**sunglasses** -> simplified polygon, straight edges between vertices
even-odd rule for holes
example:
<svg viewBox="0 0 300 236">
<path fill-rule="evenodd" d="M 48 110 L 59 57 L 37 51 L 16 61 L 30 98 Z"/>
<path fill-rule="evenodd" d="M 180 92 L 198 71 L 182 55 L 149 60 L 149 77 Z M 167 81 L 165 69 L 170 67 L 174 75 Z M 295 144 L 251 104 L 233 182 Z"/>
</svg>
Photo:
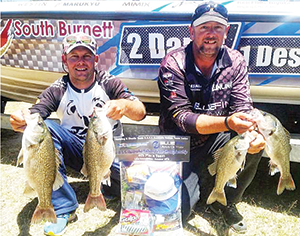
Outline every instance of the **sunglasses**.
<svg viewBox="0 0 300 236">
<path fill-rule="evenodd" d="M 95 51 L 96 47 L 96 42 L 91 36 L 84 34 L 80 34 L 76 35 L 70 35 L 65 38 L 63 42 L 63 44 L 64 52 L 65 52 L 71 47 L 76 44 L 85 45 L 93 51 Z"/>
<path fill-rule="evenodd" d="M 197 7 L 193 16 L 192 22 L 193 22 L 205 13 L 206 13 L 212 10 L 220 14 L 225 18 L 228 19 L 228 12 L 226 8 L 223 5 L 214 3 L 213 2 L 209 2 L 209 3 L 204 4 Z"/>
<path fill-rule="evenodd" d="M 76 43 L 82 43 L 88 45 L 92 44 L 93 40 L 90 36 L 86 35 L 81 35 L 77 36 L 73 35 L 69 35 L 71 36 L 68 36 L 65 40 L 66 43 L 70 45 L 72 45 Z"/>
</svg>

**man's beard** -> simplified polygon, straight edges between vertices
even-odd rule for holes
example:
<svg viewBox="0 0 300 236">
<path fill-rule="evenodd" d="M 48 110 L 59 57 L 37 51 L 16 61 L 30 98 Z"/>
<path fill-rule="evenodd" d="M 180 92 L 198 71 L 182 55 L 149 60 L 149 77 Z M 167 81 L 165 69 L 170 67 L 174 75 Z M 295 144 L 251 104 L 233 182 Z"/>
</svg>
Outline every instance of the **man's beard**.
<svg viewBox="0 0 300 236">
<path fill-rule="evenodd" d="M 220 49 L 220 47 L 208 48 L 203 45 L 201 45 L 198 51 L 199 51 L 200 54 L 213 57 L 217 56 L 218 53 Z"/>
</svg>

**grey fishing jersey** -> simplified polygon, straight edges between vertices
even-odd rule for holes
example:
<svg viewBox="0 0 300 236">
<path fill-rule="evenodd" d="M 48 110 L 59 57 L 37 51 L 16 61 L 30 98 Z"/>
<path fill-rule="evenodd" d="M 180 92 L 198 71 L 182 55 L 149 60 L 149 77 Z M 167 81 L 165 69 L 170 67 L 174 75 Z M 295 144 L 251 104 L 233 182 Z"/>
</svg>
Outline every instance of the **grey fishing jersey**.
<svg viewBox="0 0 300 236">
<path fill-rule="evenodd" d="M 77 136 L 81 139 L 85 139 L 86 134 L 90 118 L 93 112 L 94 107 L 102 107 L 107 101 L 121 98 L 133 100 L 137 99 L 128 89 L 121 80 L 104 71 L 101 71 L 96 74 L 96 78 L 93 84 L 89 88 L 80 90 L 73 86 L 68 75 L 66 75 L 56 81 L 39 95 L 37 102 L 30 109 L 31 113 L 40 113 L 44 120 L 45 119 L 50 116 L 52 112 L 56 112 L 57 115 L 61 122 L 61 125 Z M 114 131 L 114 135 L 121 135 L 122 130 L 120 121 L 115 121 L 110 119 L 110 122 Z"/>
</svg>

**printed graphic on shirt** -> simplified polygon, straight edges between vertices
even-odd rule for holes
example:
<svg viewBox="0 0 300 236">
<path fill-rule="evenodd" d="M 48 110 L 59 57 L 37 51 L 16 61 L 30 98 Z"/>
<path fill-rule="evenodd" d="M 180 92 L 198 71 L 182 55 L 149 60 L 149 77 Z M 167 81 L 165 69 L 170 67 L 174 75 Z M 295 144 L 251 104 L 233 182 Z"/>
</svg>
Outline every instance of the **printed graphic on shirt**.
<svg viewBox="0 0 300 236">
<path fill-rule="evenodd" d="M 79 109 L 77 108 L 75 103 L 74 100 L 71 99 L 67 105 L 66 112 L 68 116 L 74 116 L 74 119 L 79 119 L 82 121 L 80 125 L 75 125 L 70 127 L 70 131 L 80 138 L 84 139 L 88 129 L 89 124 L 89 120 L 92 115 L 93 111 L 93 109 L 90 110 L 92 111 L 88 114 L 80 115 Z M 99 97 L 96 97 L 92 98 L 92 108 L 97 107 L 102 107 L 105 105 L 105 101 Z"/>
<path fill-rule="evenodd" d="M 78 111 L 74 102 L 74 100 L 70 100 L 68 104 L 67 105 L 66 112 L 68 116 L 75 116 L 82 120 L 82 124 L 84 124 L 84 126 L 81 126 L 75 125 L 71 127 L 70 131 L 75 134 L 79 137 L 82 138 L 86 135 L 89 122 L 89 118 L 86 116 L 81 116 Z"/>
<path fill-rule="evenodd" d="M 233 88 L 232 87 L 232 81 L 228 81 L 230 82 L 224 83 L 213 84 L 212 88 L 212 92 L 225 90 Z"/>
<path fill-rule="evenodd" d="M 202 87 L 202 85 L 198 84 L 190 84 L 190 90 L 194 92 L 196 92 L 201 91 Z"/>
<path fill-rule="evenodd" d="M 177 96 L 176 92 L 175 91 L 171 91 L 170 96 L 170 98 L 176 98 Z"/>
<path fill-rule="evenodd" d="M 173 84 L 173 74 L 169 72 L 167 72 L 162 75 L 164 84 L 167 86 L 172 86 Z"/>
<path fill-rule="evenodd" d="M 217 115 L 223 115 L 223 113 L 226 113 L 222 110 L 218 110 L 221 108 L 221 109 L 225 109 L 228 105 L 229 104 L 228 101 L 218 101 L 220 102 L 216 102 L 207 104 L 207 105 L 196 102 L 194 105 L 194 109 L 198 111 L 200 113 L 212 114 Z"/>
</svg>

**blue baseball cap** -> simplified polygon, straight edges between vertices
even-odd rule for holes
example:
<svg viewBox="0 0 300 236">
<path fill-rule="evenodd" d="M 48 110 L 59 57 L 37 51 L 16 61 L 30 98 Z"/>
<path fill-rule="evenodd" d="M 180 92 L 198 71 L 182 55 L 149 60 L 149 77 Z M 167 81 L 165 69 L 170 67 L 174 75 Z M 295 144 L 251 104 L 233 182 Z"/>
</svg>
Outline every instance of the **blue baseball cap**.
<svg viewBox="0 0 300 236">
<path fill-rule="evenodd" d="M 179 192 L 181 184 L 181 178 L 177 175 L 173 176 L 166 172 L 157 172 L 152 174 L 146 182 L 144 188 L 145 200 L 148 207 L 151 212 L 155 214 L 161 214 L 163 215 L 170 214 L 176 210 L 179 206 L 180 200 Z"/>
<path fill-rule="evenodd" d="M 203 3 L 196 8 L 194 13 L 192 17 L 192 25 L 195 26 L 211 21 L 217 22 L 224 25 L 227 25 L 228 21 L 228 12 L 226 8 L 226 7 L 221 4 L 213 3 L 215 2 L 211 1 L 209 2 Z"/>
</svg>

